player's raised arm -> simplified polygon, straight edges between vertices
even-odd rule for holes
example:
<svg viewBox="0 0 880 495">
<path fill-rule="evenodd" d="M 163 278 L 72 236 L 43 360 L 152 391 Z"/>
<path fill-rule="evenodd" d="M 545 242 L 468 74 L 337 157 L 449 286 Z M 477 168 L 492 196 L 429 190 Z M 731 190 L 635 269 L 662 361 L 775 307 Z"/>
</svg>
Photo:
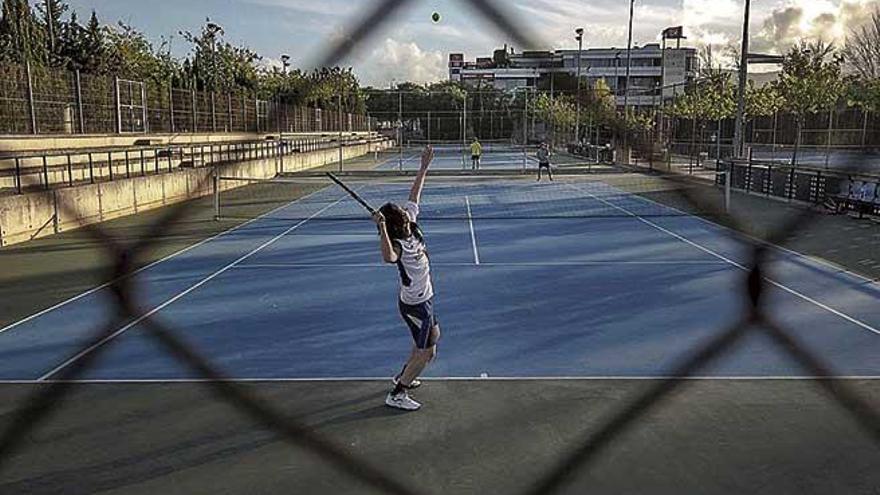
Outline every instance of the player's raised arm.
<svg viewBox="0 0 880 495">
<path fill-rule="evenodd" d="M 399 257 L 398 253 L 394 249 L 393 244 L 388 233 L 385 216 L 380 211 L 373 214 L 373 219 L 376 223 L 379 229 L 380 241 L 380 249 L 383 260 L 387 263 L 396 263 Z"/>
<path fill-rule="evenodd" d="M 409 198 L 410 201 L 417 204 L 419 203 L 426 178 L 428 169 L 434 158 L 434 152 L 432 147 L 428 146 L 423 152 L 421 160 L 421 166 L 418 172 L 412 187 Z"/>
</svg>

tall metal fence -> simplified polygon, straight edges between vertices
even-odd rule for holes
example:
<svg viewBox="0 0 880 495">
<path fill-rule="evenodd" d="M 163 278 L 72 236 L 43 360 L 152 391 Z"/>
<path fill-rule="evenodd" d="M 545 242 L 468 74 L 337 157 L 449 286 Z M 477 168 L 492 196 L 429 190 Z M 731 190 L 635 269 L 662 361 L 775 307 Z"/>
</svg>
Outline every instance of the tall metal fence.
<svg viewBox="0 0 880 495">
<path fill-rule="evenodd" d="M 375 120 L 363 115 L 285 104 L 276 100 L 266 101 L 242 92 L 214 92 L 180 88 L 149 82 L 128 80 L 117 77 L 93 75 L 28 65 L 3 64 L 0 68 L 0 134 L 13 135 L 186 133 L 269 132 L 303 133 L 308 132 L 364 132 L 374 130 L 377 124 Z"/>
<path fill-rule="evenodd" d="M 799 134 L 795 115 L 780 112 L 747 120 L 745 127 L 746 146 L 771 153 L 777 152 L 790 153 L 798 141 L 800 147 L 811 152 L 826 152 L 831 154 L 844 150 L 861 150 L 880 149 L 880 118 L 877 114 L 853 107 L 840 107 L 824 112 L 805 115 Z M 670 152 L 685 155 L 705 154 L 714 159 L 719 153 L 722 158 L 732 156 L 732 151 L 735 123 L 732 118 L 715 121 L 699 119 L 669 118 L 661 119 L 658 130 L 668 137 Z"/>
</svg>

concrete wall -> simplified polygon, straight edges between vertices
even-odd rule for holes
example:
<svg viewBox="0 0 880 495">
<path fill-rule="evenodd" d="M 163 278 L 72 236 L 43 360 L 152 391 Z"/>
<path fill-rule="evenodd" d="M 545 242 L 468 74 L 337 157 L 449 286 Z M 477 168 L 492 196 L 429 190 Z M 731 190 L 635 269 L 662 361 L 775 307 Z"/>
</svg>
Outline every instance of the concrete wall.
<svg viewBox="0 0 880 495">
<path fill-rule="evenodd" d="M 0 196 L 0 246 L 14 244 L 116 218 L 211 194 L 213 190 L 212 167 L 178 169 L 172 172 L 59 189 L 16 195 Z M 282 162 L 276 157 L 221 165 L 221 176 L 260 179 L 272 178 L 282 171 Z M 283 171 L 290 172 L 311 169 L 338 161 L 338 149 L 288 155 L 284 158 Z M 377 146 L 364 144 L 344 148 L 344 158 L 349 159 L 371 153 Z M 238 187 L 236 183 L 226 182 L 223 189 Z M 386 142 L 379 146 L 387 149 L 392 143 Z"/>
<path fill-rule="evenodd" d="M 170 148 L 145 148 L 141 147 L 113 148 L 53 149 L 50 156 L 16 153 L 0 153 L 0 190 L 16 188 L 16 166 L 20 169 L 21 185 L 24 189 L 42 188 L 47 180 L 51 187 L 85 182 L 105 180 L 111 177 L 111 167 L 113 178 L 172 170 L 180 166 L 182 162 L 205 164 L 228 160 L 229 150 L 237 146 L 232 142 L 226 142 L 222 145 L 212 145 L 212 141 L 198 141 L 186 144 L 177 142 Z M 318 138 L 324 142 L 333 144 L 338 135 L 317 136 L 311 135 L 285 135 L 285 139 Z M 243 158 L 248 152 L 243 149 L 256 143 L 264 143 L 271 148 L 271 141 L 259 140 L 255 141 L 243 141 L 238 152 Z M 379 139 L 376 135 L 362 133 L 352 136 L 361 139 Z M 258 153 L 271 153 L 275 150 L 264 149 Z M 162 146 L 157 142 L 152 146 Z"/>
<path fill-rule="evenodd" d="M 149 140 L 153 145 L 181 145 L 262 140 L 270 136 L 277 136 L 278 133 L 266 132 L 268 133 L 235 133 L 161 134 L 80 135 L 36 136 L 0 136 L 0 156 L 17 153 L 52 151 L 134 146 L 137 141 Z M 288 133 L 284 137 L 301 136 L 321 136 L 336 137 L 339 133 L 301 133 L 293 135 Z M 351 133 L 347 132 L 343 135 L 364 134 L 368 133 Z"/>
</svg>

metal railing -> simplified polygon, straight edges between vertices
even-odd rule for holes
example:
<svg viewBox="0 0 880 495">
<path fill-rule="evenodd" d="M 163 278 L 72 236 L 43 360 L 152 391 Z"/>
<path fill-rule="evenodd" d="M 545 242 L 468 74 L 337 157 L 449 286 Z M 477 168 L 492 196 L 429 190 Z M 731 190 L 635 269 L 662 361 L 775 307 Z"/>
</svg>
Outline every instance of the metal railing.
<svg viewBox="0 0 880 495">
<path fill-rule="evenodd" d="M 722 160 L 716 175 L 716 186 L 726 187 L 726 174 L 730 174 L 730 188 L 747 193 L 802 203 L 806 205 L 816 205 L 825 203 L 829 199 L 837 201 L 845 199 L 850 193 L 849 185 L 855 181 L 880 184 L 880 175 L 866 170 L 860 171 L 838 171 L 806 167 L 794 167 L 769 161 L 743 160 Z M 867 198 L 866 203 L 872 203 L 871 209 L 864 212 L 875 215 L 880 214 L 880 202 L 875 198 Z"/>
<path fill-rule="evenodd" d="M 0 192 L 5 191 L 16 194 L 33 191 L 110 181 L 118 179 L 172 172 L 181 168 L 211 167 L 216 165 L 277 157 L 382 142 L 386 139 L 375 134 L 363 135 L 350 135 L 300 137 L 247 141 L 236 141 L 163 145 L 123 146 L 20 154 L 0 159 Z"/>
</svg>

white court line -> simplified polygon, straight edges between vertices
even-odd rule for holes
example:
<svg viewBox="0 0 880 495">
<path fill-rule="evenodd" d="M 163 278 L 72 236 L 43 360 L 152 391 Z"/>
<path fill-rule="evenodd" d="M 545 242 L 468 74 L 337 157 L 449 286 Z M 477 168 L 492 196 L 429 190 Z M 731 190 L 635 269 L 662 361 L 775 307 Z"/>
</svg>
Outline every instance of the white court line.
<svg viewBox="0 0 880 495">
<path fill-rule="evenodd" d="M 795 375 L 763 376 L 681 376 L 659 375 L 655 376 L 645 375 L 629 376 L 625 375 L 595 376 L 524 376 L 520 377 L 510 376 L 490 376 L 486 377 L 472 376 L 420 377 L 423 382 L 466 382 L 475 381 L 502 382 L 589 381 L 658 381 L 667 380 L 721 382 L 737 382 L 798 381 L 809 382 L 830 380 L 853 381 L 880 381 L 880 376 L 872 375 L 851 375 L 824 377 Z M 217 382 L 230 383 L 314 383 L 358 382 L 376 382 L 387 383 L 391 380 L 387 377 L 338 377 L 316 378 L 231 378 L 219 380 L 194 378 L 166 379 L 95 379 L 73 380 L 0 380 L 0 385 L 42 385 L 50 383 L 91 384 L 130 384 L 134 385 L 165 384 L 197 384 Z"/>
<path fill-rule="evenodd" d="M 13 329 L 21 325 L 83 298 L 100 291 L 108 287 L 121 280 L 135 276 L 151 268 L 168 261 L 205 244 L 242 228 L 254 222 L 262 219 L 283 209 L 306 199 L 325 190 L 321 189 L 288 203 L 247 221 L 234 226 L 224 231 L 202 240 L 127 274 L 95 287 L 75 296 L 54 305 L 0 329 L 0 334 Z"/>
<path fill-rule="evenodd" d="M 869 284 L 880 288 L 880 280 L 876 280 L 855 272 L 835 263 L 816 256 L 810 255 L 766 241 L 756 237 L 729 227 L 687 212 L 671 206 L 663 204 L 640 195 L 636 193 L 630 193 L 618 189 L 622 195 L 629 195 L 637 198 L 642 201 L 650 203 L 676 212 L 700 221 L 701 222 L 726 231 L 755 243 L 773 248 L 780 251 L 806 259 L 833 269 L 839 272 L 861 279 Z M 617 189 L 615 186 L 602 182 L 602 183 L 611 187 Z"/>
<path fill-rule="evenodd" d="M 281 233 L 224 267 L 201 280 L 133 321 L 91 346 L 41 376 L 37 381 L 44 381 L 105 344 L 151 316 L 155 314 L 222 274 L 269 246 L 315 217 L 339 203 L 348 196 L 346 195 L 316 212 L 309 217 L 288 228 Z"/>
<path fill-rule="evenodd" d="M 474 261 L 475 265 L 480 265 L 480 261 L 476 238 L 471 209 L 471 207 L 468 196 L 465 196 L 466 205 L 467 211 L 467 216 L 469 225 L 473 251 L 474 257 Z"/>
<path fill-rule="evenodd" d="M 121 280 L 135 276 L 145 271 L 170 260 L 225 235 L 240 229 L 256 221 L 264 218 L 292 205 L 307 199 L 316 194 L 325 191 L 326 187 L 306 195 L 247 221 L 239 224 L 164 257 L 121 277 L 116 278 L 49 307 L 4 327 L 0 329 L 1 334 L 58 309 L 102 290 Z M 396 156 L 387 159 L 375 167 L 381 167 L 396 157 Z"/>
<path fill-rule="evenodd" d="M 599 260 L 595 261 L 565 261 L 555 262 L 551 261 L 539 262 L 502 262 L 478 263 L 483 267 L 566 267 L 589 266 L 647 265 L 668 266 L 691 265 L 727 266 L 727 262 L 714 260 L 698 261 L 656 261 Z M 235 266 L 235 270 L 250 269 L 264 269 L 305 268 L 369 268 L 373 267 L 384 268 L 389 265 L 378 263 L 275 263 L 243 264 Z M 474 266 L 473 262 L 432 262 L 431 266 L 463 267 Z"/>
<path fill-rule="evenodd" d="M 585 193 L 599 201 L 625 213 L 634 218 L 689 245 L 726 262 L 746 272 L 750 271 L 747 267 L 724 256 L 719 253 L 697 243 L 654 223 L 627 209 L 614 204 L 586 190 L 569 183 L 570 186 Z M 880 335 L 880 330 L 866 323 L 805 295 L 770 278 L 765 276 L 763 280 L 776 287 L 835 315 L 858 326 L 875 334 Z"/>
</svg>

